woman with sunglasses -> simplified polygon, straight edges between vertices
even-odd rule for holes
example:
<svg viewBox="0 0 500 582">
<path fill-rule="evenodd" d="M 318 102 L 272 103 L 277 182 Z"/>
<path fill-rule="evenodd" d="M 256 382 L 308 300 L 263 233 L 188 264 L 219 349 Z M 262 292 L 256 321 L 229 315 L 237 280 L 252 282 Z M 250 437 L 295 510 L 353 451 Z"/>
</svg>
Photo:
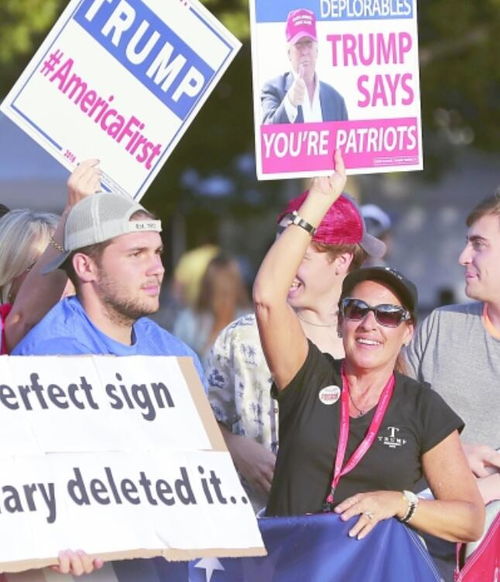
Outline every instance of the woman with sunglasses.
<svg viewBox="0 0 500 582">
<path fill-rule="evenodd" d="M 345 278 L 340 306 L 339 323 L 345 350 L 345 360 L 336 360 L 321 352 L 305 337 L 296 315 L 286 302 L 288 289 L 315 227 L 343 190 L 345 173 L 341 154 L 335 154 L 336 174 L 314 179 L 308 195 L 298 212 L 298 216 L 275 242 L 264 259 L 256 278 L 253 293 L 262 345 L 274 380 L 273 393 L 280 405 L 280 447 L 266 515 L 297 515 L 335 510 L 345 520 L 358 516 L 349 532 L 352 537 L 364 538 L 379 521 L 394 517 L 423 531 L 454 541 L 474 540 L 481 534 L 484 512 L 480 495 L 461 448 L 458 435 L 463 422 L 434 391 L 396 371 L 400 351 L 413 335 L 417 299 L 414 285 L 393 269 L 371 268 L 354 271 Z M 422 476 L 426 477 L 436 500 L 419 500 L 413 492 Z"/>
</svg>

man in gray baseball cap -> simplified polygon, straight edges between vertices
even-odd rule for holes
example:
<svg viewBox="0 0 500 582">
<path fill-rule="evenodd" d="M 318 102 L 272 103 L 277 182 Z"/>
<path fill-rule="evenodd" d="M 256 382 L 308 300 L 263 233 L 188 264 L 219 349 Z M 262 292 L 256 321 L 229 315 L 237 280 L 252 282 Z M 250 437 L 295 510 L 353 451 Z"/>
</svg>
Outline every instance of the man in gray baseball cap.
<svg viewBox="0 0 500 582">
<path fill-rule="evenodd" d="M 144 316 L 154 313 L 159 309 L 159 296 L 164 273 L 162 258 L 161 222 L 130 197 L 111 193 L 98 193 L 81 201 L 73 207 L 66 220 L 63 247 L 51 239 L 51 244 L 59 251 L 60 255 L 45 268 L 45 273 L 60 268 L 64 269 L 75 286 L 76 296 L 62 300 L 25 337 L 12 352 L 16 355 L 80 354 L 157 355 L 192 356 L 199 373 L 203 377 L 202 367 L 196 355 L 186 344 Z"/>
</svg>

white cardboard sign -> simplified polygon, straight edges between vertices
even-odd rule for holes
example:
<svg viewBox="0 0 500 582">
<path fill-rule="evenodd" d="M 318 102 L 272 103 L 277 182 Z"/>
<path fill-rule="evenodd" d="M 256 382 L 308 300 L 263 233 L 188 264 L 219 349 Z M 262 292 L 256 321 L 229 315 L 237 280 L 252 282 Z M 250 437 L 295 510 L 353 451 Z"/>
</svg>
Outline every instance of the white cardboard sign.
<svg viewBox="0 0 500 582">
<path fill-rule="evenodd" d="M 0 109 L 39 144 L 69 170 L 84 159 L 99 158 L 104 172 L 105 189 L 126 193 L 139 201 L 158 172 L 240 48 L 240 43 L 196 0 L 72 0 L 1 105 Z"/>
<path fill-rule="evenodd" d="M 2 465 L 0 490 L 0 571 L 18 571 L 54 563 L 58 551 L 67 548 L 82 548 L 89 553 L 109 559 L 162 555 L 170 559 L 193 559 L 199 557 L 265 555 L 262 539 L 249 501 L 242 487 L 214 418 L 191 359 L 155 356 L 47 356 L 43 357 L 1 356 L 0 361 L 0 458 Z"/>
</svg>

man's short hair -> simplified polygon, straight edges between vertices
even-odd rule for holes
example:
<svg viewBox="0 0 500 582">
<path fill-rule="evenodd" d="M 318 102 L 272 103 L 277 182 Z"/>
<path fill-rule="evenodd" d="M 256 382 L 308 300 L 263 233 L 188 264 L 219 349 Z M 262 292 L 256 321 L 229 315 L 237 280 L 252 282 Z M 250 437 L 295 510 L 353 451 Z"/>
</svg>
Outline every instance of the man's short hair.
<svg viewBox="0 0 500 582">
<path fill-rule="evenodd" d="M 347 253 L 352 255 L 352 259 L 349 265 L 348 272 L 350 272 L 360 267 L 365 262 L 368 257 L 367 252 L 358 244 L 329 245 L 325 243 L 321 243 L 313 241 L 312 244 L 318 252 L 327 252 L 329 261 L 332 262 L 341 255 Z"/>
<path fill-rule="evenodd" d="M 466 220 L 466 225 L 469 227 L 480 219 L 484 216 L 488 215 L 492 215 L 500 217 L 500 187 L 494 195 L 488 197 L 475 206 L 468 216 Z"/>
</svg>

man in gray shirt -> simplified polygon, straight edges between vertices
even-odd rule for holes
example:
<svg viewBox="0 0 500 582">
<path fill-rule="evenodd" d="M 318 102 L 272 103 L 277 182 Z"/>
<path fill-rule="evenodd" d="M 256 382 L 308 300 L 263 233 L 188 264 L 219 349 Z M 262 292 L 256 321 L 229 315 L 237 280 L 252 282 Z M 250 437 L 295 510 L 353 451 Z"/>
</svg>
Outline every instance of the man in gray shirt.
<svg viewBox="0 0 500 582">
<path fill-rule="evenodd" d="M 465 429 L 462 434 L 462 440 L 472 470 L 478 478 L 478 484 L 486 504 L 500 497 L 500 452 L 496 449 L 500 448 L 500 191 L 476 206 L 467 218 L 468 231 L 466 245 L 459 258 L 459 262 L 465 268 L 465 292 L 474 301 L 465 304 L 442 307 L 435 310 L 423 321 L 407 350 L 407 357 L 411 372 L 418 379 L 429 383 L 465 421 Z"/>
<path fill-rule="evenodd" d="M 472 302 L 435 309 L 420 325 L 407 349 L 408 372 L 419 380 L 428 382 L 466 422 L 461 438 L 470 466 L 475 475 L 487 509 L 487 525 L 492 522 L 498 510 L 500 495 L 500 452 L 496 450 L 500 445 L 500 190 L 496 195 L 486 199 L 475 207 L 466 220 L 468 228 L 466 244 L 458 260 L 465 270 L 465 292 Z M 435 560 L 445 581 L 452 582 L 455 565 L 455 545 L 427 535 L 428 549 Z M 466 551 L 467 557 L 477 544 L 469 544 Z"/>
</svg>

